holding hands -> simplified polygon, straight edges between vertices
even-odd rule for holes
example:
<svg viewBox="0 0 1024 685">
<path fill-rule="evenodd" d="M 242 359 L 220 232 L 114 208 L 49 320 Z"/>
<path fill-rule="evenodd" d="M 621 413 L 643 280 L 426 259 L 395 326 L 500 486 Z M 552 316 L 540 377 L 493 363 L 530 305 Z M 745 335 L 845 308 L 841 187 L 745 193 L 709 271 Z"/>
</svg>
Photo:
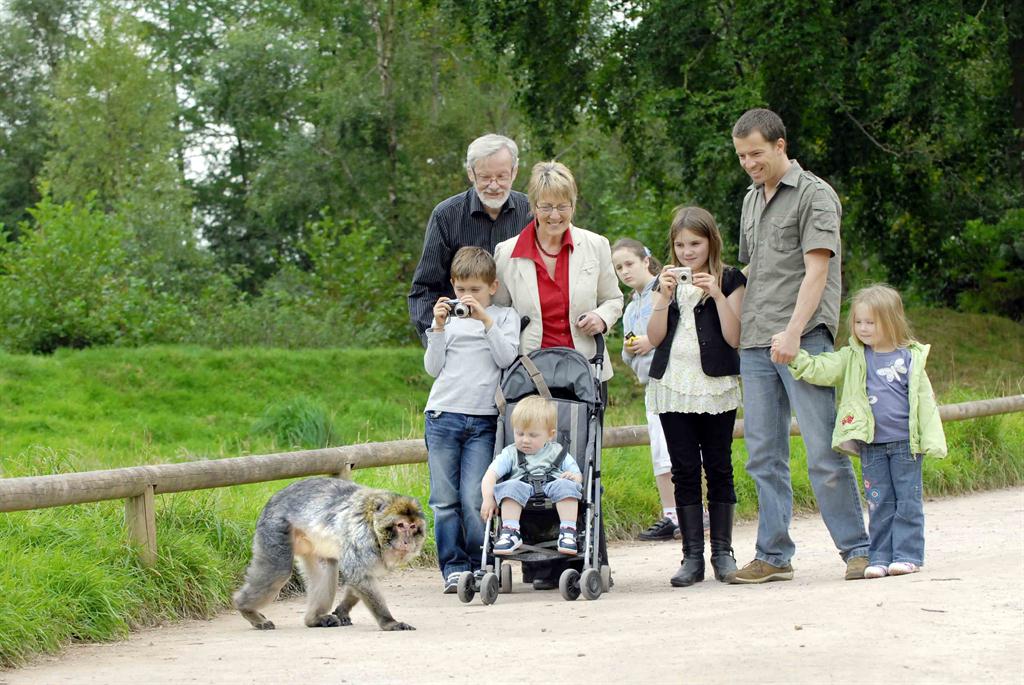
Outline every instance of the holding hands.
<svg viewBox="0 0 1024 685">
<path fill-rule="evenodd" d="M 770 358 L 774 363 L 787 364 L 793 360 L 797 355 L 800 348 L 800 335 L 791 333 L 788 329 L 772 336 Z"/>
</svg>

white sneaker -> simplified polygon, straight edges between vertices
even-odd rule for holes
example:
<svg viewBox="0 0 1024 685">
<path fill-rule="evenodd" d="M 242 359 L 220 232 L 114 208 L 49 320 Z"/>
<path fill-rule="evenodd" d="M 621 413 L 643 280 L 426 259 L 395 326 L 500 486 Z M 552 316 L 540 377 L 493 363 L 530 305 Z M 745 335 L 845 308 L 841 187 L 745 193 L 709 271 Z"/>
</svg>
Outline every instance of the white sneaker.
<svg viewBox="0 0 1024 685">
<path fill-rule="evenodd" d="M 918 572 L 920 569 L 916 564 L 909 562 L 894 562 L 889 564 L 888 569 L 888 573 L 893 576 L 910 574 Z"/>
<path fill-rule="evenodd" d="M 886 566 L 880 565 L 869 565 L 864 572 L 864 579 L 870 579 L 881 578 L 887 576 L 889 572 Z"/>
</svg>

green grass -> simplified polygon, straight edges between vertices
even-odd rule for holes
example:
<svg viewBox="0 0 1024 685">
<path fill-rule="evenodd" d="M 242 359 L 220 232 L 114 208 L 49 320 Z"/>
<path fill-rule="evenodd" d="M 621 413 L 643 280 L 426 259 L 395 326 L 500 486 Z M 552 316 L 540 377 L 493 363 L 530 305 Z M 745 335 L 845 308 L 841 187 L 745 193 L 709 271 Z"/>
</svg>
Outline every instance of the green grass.
<svg viewBox="0 0 1024 685">
<path fill-rule="evenodd" d="M 417 438 L 423 434 L 422 407 L 430 387 L 419 348 L 319 351 L 246 349 L 218 351 L 187 347 L 155 347 L 139 349 L 95 349 L 40 357 L 0 355 L 0 474 L 10 477 L 266 453 L 320 445 Z M 123 501 L 108 502 L 0 515 L 0 667 L 16 665 L 33 654 L 52 651 L 70 640 L 116 640 L 134 628 L 180 617 L 208 617 L 225 606 L 247 563 L 253 524 L 265 500 L 285 483 L 276 482 L 157 497 L 158 563 L 143 569 L 125 536 Z M 938 310 L 911 311 L 919 338 L 934 344 L 928 370 L 943 404 L 1024 392 L 1024 327 L 1005 320 Z M 932 496 L 1024 483 L 1024 413 L 946 424 L 950 458 L 925 462 L 926 492 Z M 659 510 L 647 448 L 605 449 L 603 468 L 607 530 L 612 537 L 633 537 Z M 611 381 L 607 426 L 642 424 L 644 419 L 642 390 L 618 361 L 618 342 L 612 341 L 617 374 Z M 426 503 L 428 478 L 425 464 L 355 472 L 358 481 L 407 493 Z M 742 466 L 747 458 L 743 441 L 734 442 L 734 461 L 741 517 L 756 514 L 756 493 Z M 792 441 L 795 507 L 813 509 L 802 444 Z M 428 539 L 428 562 L 434 542 Z"/>
</svg>

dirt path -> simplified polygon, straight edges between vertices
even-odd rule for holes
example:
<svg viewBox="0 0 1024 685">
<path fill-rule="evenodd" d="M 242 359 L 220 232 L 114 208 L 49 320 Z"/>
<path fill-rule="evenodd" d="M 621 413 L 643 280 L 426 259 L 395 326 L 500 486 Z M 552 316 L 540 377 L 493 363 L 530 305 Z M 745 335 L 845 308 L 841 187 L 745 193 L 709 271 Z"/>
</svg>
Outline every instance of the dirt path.
<svg viewBox="0 0 1024 685">
<path fill-rule="evenodd" d="M 144 631 L 121 643 L 73 646 L 61 655 L 15 671 L 0 672 L 0 685 L 67 683 L 446 683 L 532 681 L 594 682 L 917 683 L 1024 683 L 1024 488 L 1014 489 L 926 503 L 928 566 L 919 575 L 844 583 L 841 564 L 818 516 L 797 518 L 792 529 L 798 546 L 795 581 L 755 586 L 731 586 L 707 581 L 684 590 L 666 584 L 680 557 L 676 543 L 621 544 L 609 550 L 616 588 L 596 601 L 564 602 L 557 592 L 537 592 L 517 581 L 512 595 L 501 595 L 494 606 L 462 605 L 455 596 L 442 596 L 438 573 L 408 569 L 385 580 L 393 614 L 417 627 L 415 632 L 381 633 L 361 607 L 354 612 L 354 627 L 312 630 L 301 626 L 302 599 L 276 603 L 267 613 L 279 626 L 275 632 L 254 632 L 239 615 L 229 612 L 207 622 L 190 622 Z M 751 557 L 756 527 L 746 523 L 735 531 L 740 564 Z"/>
</svg>

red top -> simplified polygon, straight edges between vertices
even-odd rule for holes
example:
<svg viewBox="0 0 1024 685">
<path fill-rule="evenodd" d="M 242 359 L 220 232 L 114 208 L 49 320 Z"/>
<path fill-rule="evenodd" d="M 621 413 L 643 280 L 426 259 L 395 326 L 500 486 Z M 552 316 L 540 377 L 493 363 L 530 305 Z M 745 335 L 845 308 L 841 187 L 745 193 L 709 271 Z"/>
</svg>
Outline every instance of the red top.
<svg viewBox="0 0 1024 685">
<path fill-rule="evenodd" d="M 569 255 L 573 247 L 571 233 L 569 229 L 563 233 L 562 241 L 555 264 L 555 278 L 551 278 L 545 265 L 536 237 L 536 222 L 534 219 L 523 229 L 511 254 L 511 258 L 526 258 L 534 261 L 542 316 L 542 334 L 541 348 L 546 348 L 560 346 L 574 348 L 569 321 Z"/>
</svg>

